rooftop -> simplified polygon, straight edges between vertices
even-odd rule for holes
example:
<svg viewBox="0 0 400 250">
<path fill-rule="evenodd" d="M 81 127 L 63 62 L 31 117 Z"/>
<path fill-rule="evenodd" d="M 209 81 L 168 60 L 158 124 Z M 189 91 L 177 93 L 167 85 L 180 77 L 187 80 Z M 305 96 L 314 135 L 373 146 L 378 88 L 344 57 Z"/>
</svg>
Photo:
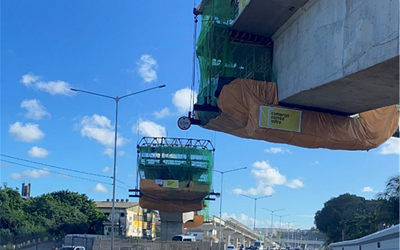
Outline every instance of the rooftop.
<svg viewBox="0 0 400 250">
<path fill-rule="evenodd" d="M 128 208 L 136 206 L 140 205 L 139 204 L 138 202 L 134 202 L 124 201 L 123 202 L 119 201 L 120 202 L 115 202 L 114 208 Z M 99 208 L 112 208 L 112 201 L 95 201 L 96 206 Z"/>
</svg>

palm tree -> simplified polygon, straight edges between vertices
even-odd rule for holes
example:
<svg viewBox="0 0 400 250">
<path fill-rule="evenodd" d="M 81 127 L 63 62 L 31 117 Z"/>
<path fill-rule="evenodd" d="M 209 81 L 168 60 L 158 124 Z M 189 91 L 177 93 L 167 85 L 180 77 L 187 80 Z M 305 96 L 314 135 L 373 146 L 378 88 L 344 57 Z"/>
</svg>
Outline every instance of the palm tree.
<svg viewBox="0 0 400 250">
<path fill-rule="evenodd" d="M 389 179 L 385 191 L 378 193 L 377 198 L 376 221 L 377 224 L 380 225 L 384 224 L 388 226 L 399 224 L 399 203 L 400 199 L 399 178 L 400 176 L 394 176 Z"/>
</svg>

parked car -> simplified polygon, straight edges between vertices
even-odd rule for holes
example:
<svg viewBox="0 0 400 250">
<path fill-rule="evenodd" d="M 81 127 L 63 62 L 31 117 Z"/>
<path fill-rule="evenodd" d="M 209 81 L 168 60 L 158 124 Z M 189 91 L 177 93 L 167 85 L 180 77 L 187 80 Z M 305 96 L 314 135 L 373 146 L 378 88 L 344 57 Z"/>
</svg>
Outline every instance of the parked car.
<svg viewBox="0 0 400 250">
<path fill-rule="evenodd" d="M 62 246 L 61 250 L 85 250 L 85 247 L 81 246 Z"/>
<path fill-rule="evenodd" d="M 196 241 L 196 237 L 192 235 L 187 235 L 181 234 L 183 235 L 175 235 L 172 239 L 172 241 Z"/>
<path fill-rule="evenodd" d="M 225 249 L 228 250 L 236 250 L 236 247 L 232 245 L 230 245 Z"/>
</svg>

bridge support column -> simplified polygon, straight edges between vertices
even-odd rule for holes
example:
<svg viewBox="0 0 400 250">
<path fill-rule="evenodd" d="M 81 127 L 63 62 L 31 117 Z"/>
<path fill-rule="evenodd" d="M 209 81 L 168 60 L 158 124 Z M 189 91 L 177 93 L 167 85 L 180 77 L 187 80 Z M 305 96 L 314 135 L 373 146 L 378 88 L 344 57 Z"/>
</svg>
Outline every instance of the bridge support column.
<svg viewBox="0 0 400 250">
<path fill-rule="evenodd" d="M 226 239 L 226 244 L 225 248 L 229 245 L 230 245 L 231 236 L 229 233 L 226 238 L 227 240 Z"/>
<path fill-rule="evenodd" d="M 240 238 L 241 244 L 244 244 L 242 245 L 247 246 L 246 243 L 246 237 L 242 235 Z"/>
<path fill-rule="evenodd" d="M 235 244 L 234 244 L 237 249 L 240 247 L 239 244 L 239 239 L 237 236 L 235 239 Z"/>
<path fill-rule="evenodd" d="M 160 239 L 163 240 L 171 240 L 173 236 L 179 234 L 183 234 L 183 223 L 184 223 L 188 220 L 193 219 L 193 215 L 190 215 L 190 213 L 186 213 L 166 212 L 160 211 L 161 226 L 160 235 Z"/>
</svg>

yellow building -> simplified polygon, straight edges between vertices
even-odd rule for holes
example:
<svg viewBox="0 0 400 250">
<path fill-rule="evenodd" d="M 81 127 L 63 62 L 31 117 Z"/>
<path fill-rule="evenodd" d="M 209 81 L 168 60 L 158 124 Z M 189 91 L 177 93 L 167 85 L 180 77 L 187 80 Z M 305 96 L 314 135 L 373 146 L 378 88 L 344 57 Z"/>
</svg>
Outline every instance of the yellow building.
<svg viewBox="0 0 400 250">
<path fill-rule="evenodd" d="M 117 199 L 114 206 L 115 210 L 114 221 L 114 236 L 145 238 L 146 239 L 155 239 L 155 214 L 154 210 L 144 209 L 140 207 L 138 202 L 130 202 L 127 200 L 122 200 Z M 106 215 L 109 221 L 104 222 L 104 235 L 111 235 L 111 221 L 112 201 L 108 200 L 106 201 L 96 201 L 95 203 L 98 209 Z"/>
</svg>

